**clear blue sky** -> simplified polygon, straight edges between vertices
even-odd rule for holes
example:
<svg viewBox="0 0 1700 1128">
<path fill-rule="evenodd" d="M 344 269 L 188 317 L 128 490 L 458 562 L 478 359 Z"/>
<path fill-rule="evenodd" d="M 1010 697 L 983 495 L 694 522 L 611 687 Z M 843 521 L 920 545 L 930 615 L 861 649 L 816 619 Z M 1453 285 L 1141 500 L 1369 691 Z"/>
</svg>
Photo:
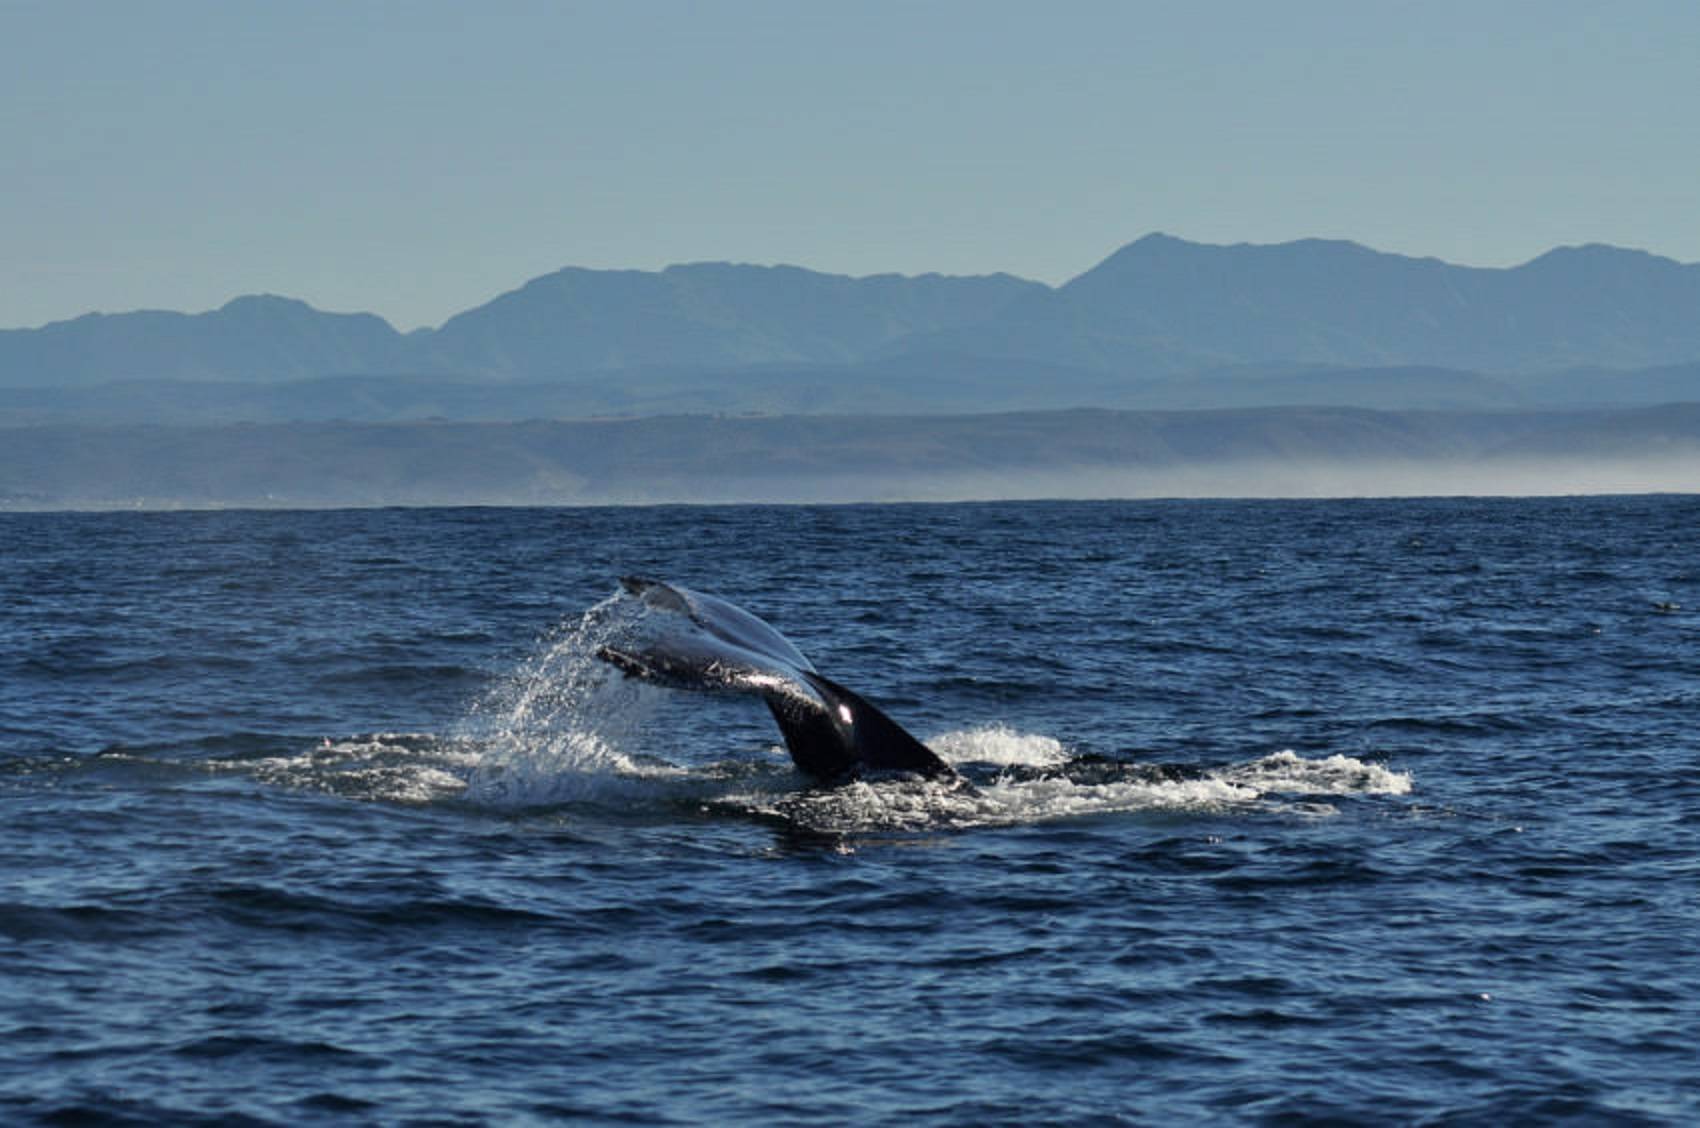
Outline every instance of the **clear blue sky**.
<svg viewBox="0 0 1700 1128">
<path fill-rule="evenodd" d="M 372 309 L 404 329 L 433 323 L 561 265 L 654 268 L 676 261 L 786 262 L 843 273 L 1005 271 L 1058 283 L 1153 229 L 1204 242 L 1274 242 L 1317 234 L 1475 265 L 1513 265 L 1560 243 L 1607 242 L 1700 261 L 1700 5 L 1689 0 L 1094 2 L 721 0 L 576 2 L 0 0 L 0 326 L 32 326 L 93 309 L 209 309 L 240 293 L 279 292 L 330 310 Z"/>
</svg>

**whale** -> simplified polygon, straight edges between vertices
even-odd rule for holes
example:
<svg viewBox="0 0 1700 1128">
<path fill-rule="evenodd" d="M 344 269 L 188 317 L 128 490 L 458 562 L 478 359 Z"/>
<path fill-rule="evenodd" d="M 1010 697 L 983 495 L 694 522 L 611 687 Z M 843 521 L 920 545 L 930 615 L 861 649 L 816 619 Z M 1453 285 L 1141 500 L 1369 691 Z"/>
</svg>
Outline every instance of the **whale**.
<svg viewBox="0 0 1700 1128">
<path fill-rule="evenodd" d="M 956 780 L 956 771 L 872 703 L 823 674 L 779 631 L 752 613 L 724 599 L 659 580 L 628 576 L 620 579 L 622 588 L 647 608 L 644 637 L 625 645 L 600 645 L 596 656 L 629 677 L 667 688 L 752 695 L 762 699 L 774 717 L 794 766 L 817 781 L 835 784 L 871 777 L 904 774 L 933 779 Z"/>
</svg>

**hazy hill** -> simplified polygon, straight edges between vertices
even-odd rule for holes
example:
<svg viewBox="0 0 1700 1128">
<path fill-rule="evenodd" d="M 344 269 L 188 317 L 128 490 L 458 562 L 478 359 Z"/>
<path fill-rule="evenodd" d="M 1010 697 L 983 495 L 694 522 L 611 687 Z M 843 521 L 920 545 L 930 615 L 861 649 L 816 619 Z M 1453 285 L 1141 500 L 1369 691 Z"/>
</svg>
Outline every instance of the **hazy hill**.
<svg viewBox="0 0 1700 1128">
<path fill-rule="evenodd" d="M 539 278 L 432 329 L 403 335 L 372 314 L 330 314 L 281 297 L 240 298 L 211 313 L 93 314 L 38 329 L 0 331 L 0 423 L 77 420 L 502 419 L 672 412 L 951 412 L 1104 406 L 1186 408 L 1318 404 L 1395 408 L 1539 407 L 1700 399 L 1700 266 L 1602 246 L 1558 249 L 1513 269 L 1482 269 L 1377 252 L 1349 242 L 1309 240 L 1271 246 L 1208 246 L 1155 234 L 1136 241 L 1057 289 L 1007 276 L 840 277 L 796 268 L 698 264 L 652 272 L 567 269 Z"/>
<path fill-rule="evenodd" d="M 897 339 L 986 321 L 1017 297 L 1047 288 L 1006 275 L 968 277 L 884 275 L 854 278 L 785 267 L 695 264 L 655 272 L 564 269 L 449 319 L 441 328 L 402 335 L 374 314 L 326 314 L 298 301 L 267 296 L 238 298 L 219 310 L 194 315 L 157 311 L 89 315 L 39 328 L 0 331 L 0 387 L 69 387 L 130 380 L 221 381 L 283 381 L 336 375 L 425 374 L 471 380 L 545 380 L 658 366 L 722 369 L 734 366 L 856 361 Z"/>
<path fill-rule="evenodd" d="M 401 349 L 403 338 L 384 320 L 370 313 L 340 314 L 317 311 L 301 301 L 268 295 L 236 298 L 217 310 L 194 315 L 159 310 L 114 314 L 93 313 L 36 329 L 0 330 L 0 387 L 67 387 L 133 380 L 171 380 L 278 381 L 307 378 L 330 373 L 400 371 L 406 365 Z"/>
<path fill-rule="evenodd" d="M 990 351 L 1117 370 L 1172 373 L 1235 362 L 1353 366 L 1428 366 L 1496 373 L 1523 373 L 1579 366 L 1633 368 L 1700 360 L 1700 264 L 1685 265 L 1643 252 L 1600 246 L 1560 248 L 1513 269 L 1474 268 L 1377 252 L 1354 243 L 1312 239 L 1276 245 L 1205 246 L 1158 234 L 1134 242 L 1054 291 L 1030 295 L 991 325 L 944 333 L 934 339 L 968 351 Z"/>
<path fill-rule="evenodd" d="M 1042 285 L 1005 275 L 966 277 L 881 275 L 861 278 L 824 274 L 793 267 L 762 267 L 707 263 L 669 267 L 661 272 L 567 269 L 537 279 L 486 304 L 451 318 L 436 333 L 415 337 L 417 368 L 525 380 L 653 366 L 725 367 L 804 362 L 852 362 L 904 337 L 985 322 L 1021 295 L 1046 290 Z"/>
</svg>

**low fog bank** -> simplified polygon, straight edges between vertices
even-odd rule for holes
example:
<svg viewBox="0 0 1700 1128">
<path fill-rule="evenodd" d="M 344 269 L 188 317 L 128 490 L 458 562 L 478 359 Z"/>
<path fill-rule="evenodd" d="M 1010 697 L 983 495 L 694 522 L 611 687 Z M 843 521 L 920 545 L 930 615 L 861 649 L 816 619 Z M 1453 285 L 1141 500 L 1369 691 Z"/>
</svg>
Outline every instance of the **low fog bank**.
<svg viewBox="0 0 1700 1128">
<path fill-rule="evenodd" d="M 1434 413 L 1302 408 L 1200 412 L 1072 411 L 938 417 L 815 416 L 744 418 L 689 416 L 607 421 L 483 424 L 315 424 L 19 428 L 0 431 L 0 508 L 16 510 L 158 508 L 865 502 L 1078 498 L 1248 498 L 1700 492 L 1700 405 L 1674 405 L 1652 410 L 1555 413 Z"/>
<path fill-rule="evenodd" d="M 1163 467 L 1086 466 L 963 473 L 811 477 L 784 482 L 741 480 L 655 484 L 592 503 L 825 503 L 830 504 L 977 501 L 1157 499 L 1275 499 L 1454 496 L 1544 496 L 1700 492 L 1700 457 L 1687 459 L 1655 458 L 1619 461 L 1502 459 L 1457 463 L 1365 460 L 1300 462 L 1210 461 Z"/>
<path fill-rule="evenodd" d="M 750 503 L 820 503 L 1158 499 L 1311 499 L 1472 496 L 1519 497 L 1700 492 L 1700 458 L 1651 458 L 1611 462 L 1582 458 L 1566 460 L 1503 459 L 1461 462 L 1363 461 L 1323 461 L 1304 463 L 1228 461 L 1156 468 L 1093 466 L 1049 469 L 1025 473 L 942 474 L 928 477 L 821 478 L 790 483 L 776 492 L 772 483 L 726 482 L 696 496 L 667 498 L 674 501 Z M 654 499 L 626 498 L 635 504 Z"/>
<path fill-rule="evenodd" d="M 1354 461 L 1286 463 L 1232 461 L 1154 468 L 1090 466 L 1052 468 L 1023 472 L 837 475 L 766 479 L 736 478 L 607 483 L 594 489 L 573 483 L 526 482 L 513 488 L 437 483 L 363 485 L 348 483 L 266 490 L 173 490 L 165 483 L 131 482 L 136 489 L 89 490 L 50 495 L 33 491 L 0 496 L 0 512 L 219 509 L 230 508 L 291 509 L 452 506 L 606 506 L 666 504 L 839 504 L 1057 500 L 1174 499 L 1298 499 L 1473 496 L 1521 497 L 1619 494 L 1700 493 L 1700 458 L 1609 461 L 1577 460 L 1503 460 L 1449 463 Z"/>
</svg>

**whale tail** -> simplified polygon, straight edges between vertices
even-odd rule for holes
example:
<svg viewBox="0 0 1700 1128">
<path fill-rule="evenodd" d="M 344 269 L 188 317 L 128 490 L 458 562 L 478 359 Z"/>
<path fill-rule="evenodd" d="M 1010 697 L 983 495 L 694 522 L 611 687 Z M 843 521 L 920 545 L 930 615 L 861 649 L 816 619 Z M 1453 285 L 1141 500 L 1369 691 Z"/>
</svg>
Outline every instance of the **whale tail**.
<svg viewBox="0 0 1700 1128">
<path fill-rule="evenodd" d="M 819 673 L 795 647 L 767 623 L 727 601 L 658 581 L 624 578 L 621 584 L 664 618 L 656 637 L 637 647 L 602 646 L 597 656 L 628 675 L 673 688 L 746 693 L 762 697 L 775 719 L 796 768 L 819 779 L 836 782 L 856 778 L 868 772 L 905 772 L 929 778 L 954 778 L 951 767 L 879 709 L 854 692 Z"/>
<path fill-rule="evenodd" d="M 821 778 L 841 778 L 871 772 L 912 772 L 928 778 L 950 777 L 956 774 L 945 762 L 877 707 L 852 691 L 815 672 L 805 676 L 824 702 L 824 709 L 798 704 L 796 697 L 771 695 L 766 698 L 793 760 L 800 770 Z"/>
</svg>

